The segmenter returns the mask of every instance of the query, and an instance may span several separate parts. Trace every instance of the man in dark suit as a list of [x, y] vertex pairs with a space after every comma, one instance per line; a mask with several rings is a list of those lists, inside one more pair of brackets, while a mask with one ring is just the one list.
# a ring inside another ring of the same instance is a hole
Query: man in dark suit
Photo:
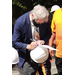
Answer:
[[[38, 4], [38, 5], [35, 6], [32, 11], [30, 11], [26, 13], [21, 16], [16, 20], [13, 34], [12, 39], [12, 44], [15, 49], [17, 49], [19, 56], [18, 71], [19, 69], [20, 75], [35, 75], [37, 70], [39, 69], [39, 71], [40, 75], [43, 75], [40, 67], [40, 64], [37, 63], [33, 61], [30, 57], [30, 51], [35, 48], [39, 45], [47, 44], [48, 41], [51, 35], [50, 23], [48, 18], [49, 16], [49, 14], [46, 8], [45, 7]], [[51, 67], [51, 63], [49, 61], [49, 57], [44, 63], [46, 70], [47, 75], [51, 75], [50, 69]], [[37, 42], [32, 42], [31, 39], [35, 39], [34, 31], [34, 27], [37, 27], [39, 31], [40, 39], [40, 40], [35, 41]]]

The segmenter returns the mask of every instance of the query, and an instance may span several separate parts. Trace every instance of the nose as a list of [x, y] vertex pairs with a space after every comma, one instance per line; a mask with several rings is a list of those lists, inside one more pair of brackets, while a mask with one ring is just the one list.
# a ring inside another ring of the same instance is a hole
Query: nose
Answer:
[[38, 23], [41, 25], [43, 23]]
[[39, 24], [42, 24], [44, 22], [39, 22]]
[[44, 23], [46, 21], [41, 21], [40, 24]]

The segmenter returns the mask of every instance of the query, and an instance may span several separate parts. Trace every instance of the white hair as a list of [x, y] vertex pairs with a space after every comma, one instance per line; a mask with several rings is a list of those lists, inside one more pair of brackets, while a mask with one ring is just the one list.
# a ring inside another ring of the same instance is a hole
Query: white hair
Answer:
[[32, 11], [31, 11], [34, 16], [35, 19], [41, 18], [42, 19], [46, 19], [49, 14], [48, 10], [43, 6], [42, 6], [39, 4], [35, 6]]

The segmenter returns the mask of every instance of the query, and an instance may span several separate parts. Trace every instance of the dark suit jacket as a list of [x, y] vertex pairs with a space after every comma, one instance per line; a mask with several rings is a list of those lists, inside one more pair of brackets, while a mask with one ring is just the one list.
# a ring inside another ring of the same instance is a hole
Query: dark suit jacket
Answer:
[[[29, 19], [30, 12], [28, 12], [24, 14], [17, 19], [15, 23], [14, 30], [12, 38], [12, 44], [15, 49], [17, 49], [17, 50], [19, 54], [19, 60], [18, 67], [20, 68], [23, 64], [25, 60], [27, 57], [27, 52], [31, 50], [26, 50], [26, 46], [31, 43], [30, 37], [31, 39], [32, 37], [32, 33], [31, 29], [30, 18]], [[50, 23], [48, 22], [49, 23], [44, 23], [40, 25], [39, 29], [40, 33], [40, 39], [45, 41], [45, 45], [47, 43], [51, 35]]]

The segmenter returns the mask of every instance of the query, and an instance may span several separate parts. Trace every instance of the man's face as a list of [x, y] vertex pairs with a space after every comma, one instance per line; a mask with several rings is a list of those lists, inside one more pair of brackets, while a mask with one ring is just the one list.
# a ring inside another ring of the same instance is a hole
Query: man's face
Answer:
[[48, 15], [46, 19], [46, 20], [40, 18], [34, 21], [36, 21], [36, 23], [41, 24], [45, 22], [48, 22]]
[[47, 19], [40, 19], [42, 18], [36, 19], [35, 19], [33, 14], [31, 12], [31, 17], [34, 25], [37, 27], [39, 27], [42, 23], [47, 22], [48, 22], [48, 18], [49, 14], [46, 18]]
[[41, 24], [45, 22], [43, 19], [39, 19], [35, 20], [37, 22], [35, 23]]

